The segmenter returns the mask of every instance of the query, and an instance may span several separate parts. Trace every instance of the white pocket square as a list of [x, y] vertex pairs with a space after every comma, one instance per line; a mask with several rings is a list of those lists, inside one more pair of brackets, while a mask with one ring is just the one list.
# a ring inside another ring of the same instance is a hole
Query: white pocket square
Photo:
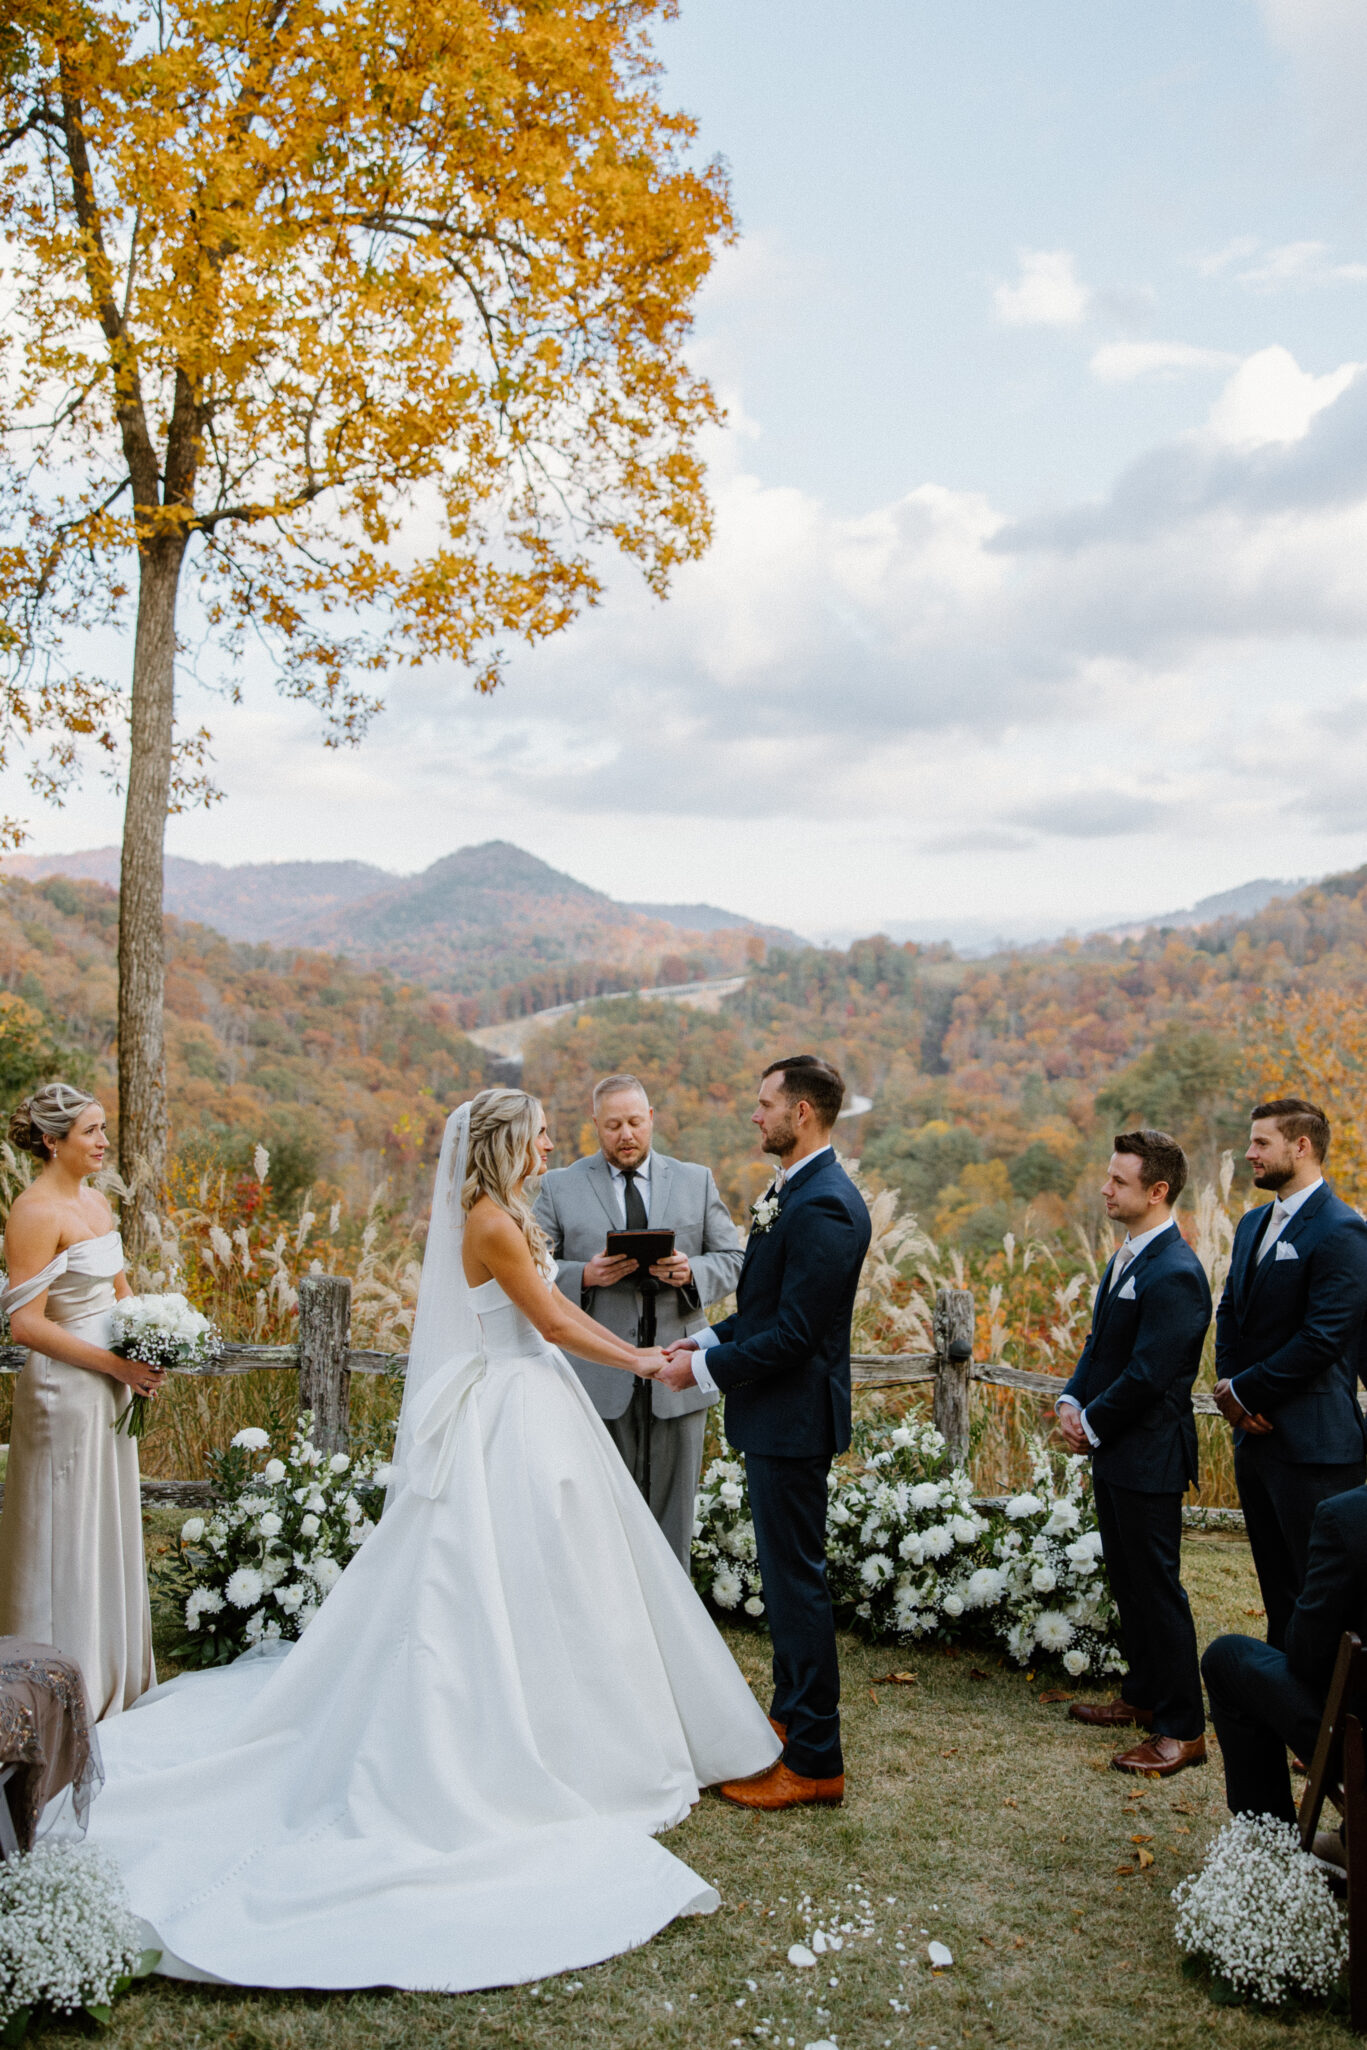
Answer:
[[1298, 1255], [1294, 1245], [1283, 1239], [1279, 1239], [1274, 1246], [1274, 1255], [1277, 1260], [1298, 1260]]
[[1136, 1293], [1133, 1276], [1125, 1280], [1117, 1292], [1119, 1299], [1136, 1300]]

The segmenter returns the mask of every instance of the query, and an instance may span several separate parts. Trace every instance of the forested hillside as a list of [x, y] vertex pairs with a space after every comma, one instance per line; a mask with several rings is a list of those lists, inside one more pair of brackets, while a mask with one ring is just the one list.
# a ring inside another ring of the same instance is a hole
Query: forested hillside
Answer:
[[667, 1143], [713, 1161], [733, 1202], [749, 1195], [761, 1174], [746, 1121], [756, 1073], [777, 1052], [819, 1050], [840, 1063], [853, 1088], [874, 1098], [874, 1109], [846, 1132], [871, 1175], [899, 1191], [927, 1225], [957, 1244], [990, 1243], [1013, 1225], [1057, 1229], [1082, 1206], [1117, 1123], [1136, 1117], [1171, 1127], [1188, 1145], [1199, 1173], [1213, 1174], [1222, 1149], [1239, 1144], [1252, 1094], [1283, 1083], [1303, 1086], [1327, 1102], [1340, 1127], [1333, 1166], [1358, 1201], [1367, 1200], [1367, 1168], [1358, 1131], [1367, 1036], [1360, 1019], [1367, 990], [1367, 870], [1335, 878], [1257, 913], [1188, 931], [1152, 930], [1134, 939], [1069, 942], [980, 962], [957, 961], [948, 950], [870, 939], [845, 950], [772, 950], [718, 1017], [625, 1003], [582, 1014], [537, 1037], [528, 1053], [527, 1084], [544, 1093], [570, 1149], [578, 1144], [591, 1074], [616, 1066], [636, 1067], [652, 1082]]
[[[173, 1139], [181, 1175], [219, 1166], [246, 1173], [258, 1143], [269, 1148], [275, 1199], [286, 1210], [315, 1179], [363, 1205], [375, 1185], [386, 1181], [394, 1202], [424, 1202], [442, 1121], [451, 1107], [485, 1080], [485, 1056], [461, 1033], [441, 1000], [379, 968], [363, 968], [331, 954], [230, 942], [204, 926], [170, 921], [167, 1039]], [[97, 1090], [116, 1117], [115, 1068], [117, 897], [101, 885], [55, 878], [35, 884], [10, 879], [0, 886], [0, 1076], [7, 1105], [38, 1080], [59, 1071]]]

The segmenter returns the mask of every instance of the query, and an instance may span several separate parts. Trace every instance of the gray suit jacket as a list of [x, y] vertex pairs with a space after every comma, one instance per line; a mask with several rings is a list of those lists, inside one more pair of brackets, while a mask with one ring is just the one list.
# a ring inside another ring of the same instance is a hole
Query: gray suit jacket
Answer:
[[[649, 1212], [650, 1226], [674, 1228], [676, 1249], [689, 1255], [694, 1286], [684, 1291], [664, 1284], [656, 1299], [657, 1342], [665, 1346], [705, 1325], [703, 1306], [727, 1296], [735, 1286], [743, 1257], [737, 1232], [706, 1166], [674, 1160], [652, 1149]], [[635, 1344], [641, 1302], [635, 1275], [611, 1287], [582, 1291], [583, 1266], [604, 1249], [606, 1232], [624, 1228], [608, 1164], [600, 1152], [543, 1176], [534, 1208], [559, 1266], [557, 1285], [572, 1302], [580, 1303], [599, 1324]], [[629, 1405], [637, 1379], [626, 1371], [568, 1356], [601, 1417], [621, 1416]], [[705, 1408], [718, 1398], [695, 1388], [677, 1394], [656, 1384], [652, 1389], [653, 1413], [660, 1418], [677, 1417]]]

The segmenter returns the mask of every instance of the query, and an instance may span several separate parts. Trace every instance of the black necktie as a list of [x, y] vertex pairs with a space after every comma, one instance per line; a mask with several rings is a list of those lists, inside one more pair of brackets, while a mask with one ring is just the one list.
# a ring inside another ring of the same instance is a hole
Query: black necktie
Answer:
[[647, 1211], [640, 1191], [636, 1183], [636, 1170], [628, 1169], [624, 1172], [624, 1209], [626, 1228], [632, 1230], [643, 1230], [648, 1228]]

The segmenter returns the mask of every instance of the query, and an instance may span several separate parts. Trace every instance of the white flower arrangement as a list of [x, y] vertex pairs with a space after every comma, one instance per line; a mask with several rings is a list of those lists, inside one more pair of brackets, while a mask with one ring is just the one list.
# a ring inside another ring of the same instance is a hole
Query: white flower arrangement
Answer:
[[104, 2026], [110, 2022], [113, 1998], [157, 1964], [161, 1953], [141, 1950], [141, 1925], [131, 1913], [118, 1870], [101, 1852], [77, 1843], [49, 1843], [0, 1863], [0, 2025], [6, 2045], [21, 2041], [33, 2016], [41, 2009], [68, 2016], [82, 2011]]
[[[131, 1295], [117, 1301], [113, 1308], [110, 1350], [122, 1358], [134, 1359], [172, 1371], [192, 1371], [209, 1363], [222, 1352], [221, 1336], [211, 1320], [193, 1308], [182, 1293], [158, 1295]], [[112, 1427], [138, 1440], [145, 1434], [150, 1408], [149, 1399], [136, 1393]]]
[[751, 1232], [762, 1235], [768, 1232], [778, 1217], [780, 1207], [778, 1195], [772, 1188], [751, 1206]]
[[1175, 1933], [1179, 1945], [1235, 1993], [1269, 2005], [1280, 2004], [1296, 1993], [1324, 1996], [1334, 1988], [1348, 1955], [1347, 1920], [1316, 1861], [1302, 1850], [1296, 1828], [1274, 1817], [1243, 1814], [1234, 1818], [1213, 1840], [1200, 1871], [1182, 1880], [1171, 1895], [1178, 1909]]
[[[876, 1417], [858, 1423], [850, 1459], [830, 1473], [827, 1519], [828, 1570], [833, 1598], [842, 1613], [873, 1638], [948, 1639], [970, 1632], [990, 1635], [1021, 1665], [1040, 1659], [1060, 1661], [1071, 1678], [1116, 1676], [1126, 1670], [1118, 1642], [1118, 1620], [1106, 1579], [1083, 1459], [1054, 1460], [1036, 1445], [1032, 1490], [987, 1514], [974, 1506], [971, 1478], [949, 1462], [943, 1437], [929, 1424]], [[760, 1618], [764, 1599], [742, 1463], [726, 1447], [703, 1476], [695, 1514], [693, 1569], [697, 1588], [720, 1609]]]
[[268, 1433], [256, 1427], [244, 1428], [212, 1463], [216, 1505], [209, 1516], [190, 1516], [182, 1526], [179, 1551], [157, 1573], [158, 1591], [175, 1602], [183, 1620], [184, 1635], [173, 1651], [180, 1665], [199, 1667], [226, 1663], [259, 1643], [299, 1638], [341, 1576], [346, 1564], [376, 1526], [390, 1474], [388, 1465], [370, 1458], [324, 1453], [311, 1441], [312, 1418], [301, 1416], [286, 1457], [258, 1458], [272, 1449]]

